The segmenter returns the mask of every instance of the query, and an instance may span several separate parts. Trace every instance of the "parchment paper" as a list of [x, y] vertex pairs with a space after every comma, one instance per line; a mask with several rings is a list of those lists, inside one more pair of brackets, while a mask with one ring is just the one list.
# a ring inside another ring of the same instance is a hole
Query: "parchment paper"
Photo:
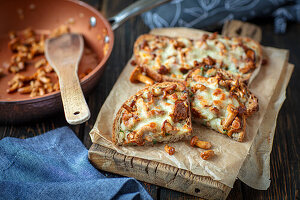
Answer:
[[[287, 63], [288, 51], [269, 47], [263, 49], [269, 58], [268, 64], [263, 66], [259, 74], [255, 79], [250, 86], [250, 90], [258, 97], [260, 109], [255, 115], [247, 119], [246, 137], [244, 142], [240, 143], [233, 140], [228, 137], [215, 132], [202, 126], [193, 124], [193, 133], [203, 140], [212, 142], [216, 156], [209, 161], [205, 161], [200, 158], [200, 153], [204, 151], [199, 148], [192, 148], [187, 141], [179, 142], [170, 145], [176, 148], [176, 152], [173, 156], [169, 156], [164, 150], [164, 144], [158, 144], [153, 147], [123, 147], [115, 146], [111, 141], [112, 124], [116, 113], [120, 107], [130, 96], [134, 94], [140, 89], [144, 87], [144, 84], [133, 84], [128, 81], [133, 67], [128, 63], [124, 69], [101, 109], [94, 127], [90, 133], [91, 138], [93, 143], [97, 143], [106, 147], [111, 148], [122, 154], [153, 160], [191, 171], [192, 173], [204, 176], [209, 176], [231, 188], [247, 155], [257, 133], [266, 111], [271, 98], [274, 92], [283, 69]], [[152, 34], [157, 34], [173, 36], [183, 36], [195, 39], [202, 37], [203, 32], [199, 30], [180, 28], [175, 28], [171, 29], [160, 29], [152, 30]]]
[[238, 175], [238, 178], [249, 186], [256, 189], [263, 190], [267, 190], [270, 185], [270, 155], [272, 148], [276, 125], [277, 117], [281, 107], [286, 97], [285, 95], [287, 86], [294, 68], [294, 65], [288, 64], [283, 70], [275, 91], [268, 106], [267, 111], [258, 132], [250, 149], [250, 151], [243, 164]]

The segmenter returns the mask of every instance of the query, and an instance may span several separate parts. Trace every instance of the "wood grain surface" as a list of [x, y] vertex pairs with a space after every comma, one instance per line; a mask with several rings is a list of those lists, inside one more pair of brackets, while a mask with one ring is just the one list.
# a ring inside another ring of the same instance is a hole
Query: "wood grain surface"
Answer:
[[[299, 166], [300, 122], [300, 67], [300, 24], [289, 23], [286, 34], [282, 35], [276, 35], [273, 31], [273, 19], [269, 19], [258, 19], [249, 22], [258, 25], [262, 30], [262, 39], [261, 43], [266, 46], [272, 46], [278, 48], [290, 49], [290, 58], [289, 62], [295, 64], [295, 68], [286, 93], [287, 98], [278, 116], [277, 125], [271, 157], [271, 187], [266, 191], [261, 191], [253, 189], [238, 180], [237, 180], [227, 199], [243, 199], [247, 200], [258, 199], [299, 199], [299, 187], [300, 183], [299, 170]], [[98, 84], [86, 98], [88, 104], [91, 111], [91, 119], [82, 125], [70, 126], [87, 148], [91, 147], [91, 141], [89, 136], [89, 132], [96, 120], [97, 115], [101, 107], [126, 63], [132, 55], [133, 44], [136, 38], [141, 34], [149, 32], [149, 28], [145, 25], [140, 17], [135, 17], [127, 22], [115, 31], [115, 43], [113, 51], [102, 77]], [[19, 126], [5, 125], [0, 125], [0, 139], [8, 136], [22, 138], [26, 138], [35, 136], [56, 128], [69, 125], [64, 118], [63, 111], [52, 116], [33, 122]], [[102, 12], [106, 17], [110, 17], [134, 1], [134, 0], [123, 1], [119, 0], [85, 0], [90, 4]], [[142, 182], [145, 188], [154, 199], [199, 199], [196, 197], [192, 196], [172, 190]], [[117, 175], [101, 171], [108, 177], [119, 177]]]
[[121, 154], [113, 150], [94, 143], [89, 150], [89, 160], [96, 168], [130, 177], [134, 177], [140, 180], [160, 186], [200, 197], [206, 199], [226, 199], [231, 188], [209, 177], [201, 176], [192, 174], [190, 171], [181, 169], [162, 163], [158, 162]]

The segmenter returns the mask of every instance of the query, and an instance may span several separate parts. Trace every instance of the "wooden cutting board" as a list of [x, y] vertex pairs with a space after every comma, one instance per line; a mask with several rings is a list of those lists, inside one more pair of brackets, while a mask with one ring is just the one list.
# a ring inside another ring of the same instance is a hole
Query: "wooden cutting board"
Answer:
[[[231, 189], [231, 188], [209, 177], [202, 176], [193, 174], [187, 170], [180, 169], [169, 165], [158, 162], [125, 155], [119, 153], [114, 150], [104, 147], [98, 144], [93, 144], [89, 150], [89, 161], [97, 168], [106, 171], [130, 177], [133, 177], [141, 181], [157, 185], [206, 199], [226, 199]], [[228, 36], [244, 36], [252, 38], [260, 43], [261, 37], [261, 29], [254, 25], [237, 21], [230, 21], [225, 24], [223, 28], [222, 34]]]
[[141, 181], [157, 185], [181, 192], [200, 197], [207, 199], [226, 199], [231, 189], [231, 188], [211, 178], [192, 174], [191, 172], [158, 162], [125, 155], [119, 153], [114, 150], [107, 148], [97, 144], [93, 144], [89, 150], [89, 160], [96, 168], [113, 173], [135, 178]]

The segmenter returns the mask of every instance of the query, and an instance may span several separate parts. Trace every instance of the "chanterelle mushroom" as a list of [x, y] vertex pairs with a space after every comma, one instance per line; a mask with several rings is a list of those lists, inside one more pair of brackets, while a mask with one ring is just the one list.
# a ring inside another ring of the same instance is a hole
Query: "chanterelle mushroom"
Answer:
[[212, 145], [211, 144], [210, 142], [202, 141], [199, 140], [197, 136], [196, 136], [192, 137], [192, 138], [190, 142], [190, 144], [192, 147], [196, 146], [203, 149], [210, 149]]
[[137, 66], [133, 71], [130, 77], [130, 81], [133, 83], [137, 83], [142, 82], [148, 85], [153, 85], [154, 83], [154, 81], [150, 78], [144, 75], [143, 76], [142, 69], [140, 66]]

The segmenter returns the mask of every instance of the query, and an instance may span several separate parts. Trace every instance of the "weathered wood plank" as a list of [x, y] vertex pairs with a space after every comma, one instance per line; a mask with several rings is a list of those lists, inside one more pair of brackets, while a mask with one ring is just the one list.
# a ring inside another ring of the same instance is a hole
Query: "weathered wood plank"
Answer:
[[168, 165], [154, 161], [147, 160], [130, 156], [123, 155], [111, 149], [101, 146], [97, 144], [93, 144], [89, 151], [89, 157], [90, 161], [96, 168], [118, 174], [126, 176], [134, 177], [139, 180], [165, 187], [178, 191], [182, 192], [203, 198], [208, 199], [225, 199], [230, 191], [230, 188], [223, 184], [208, 177], [201, 176], [192, 174], [191, 172]]
[[[0, 126], [0, 139], [4, 138], [5, 137], [15, 137], [24, 139], [27, 138], [36, 136], [44, 133], [57, 128], [68, 125], [66, 121], [65, 122], [64, 114], [62, 113], [58, 113], [57, 115], [53, 116], [50, 118], [44, 118], [39, 120], [41, 121], [37, 122], [33, 122], [25, 124], [15, 125], [6, 125]], [[80, 128], [80, 125], [76, 125], [78, 126], [74, 126], [70, 127], [79, 137]]]

